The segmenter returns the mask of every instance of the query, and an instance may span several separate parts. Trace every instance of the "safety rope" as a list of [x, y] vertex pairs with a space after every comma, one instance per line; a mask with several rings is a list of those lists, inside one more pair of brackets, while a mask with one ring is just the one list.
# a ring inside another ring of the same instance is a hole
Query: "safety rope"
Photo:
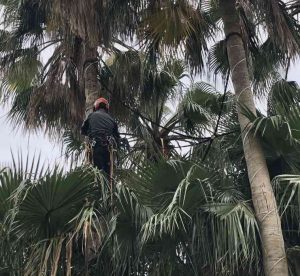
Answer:
[[164, 140], [165, 139], [161, 138], [160, 137], [162, 149], [162, 153], [164, 158], [167, 158], [167, 155], [165, 145]]
[[231, 32], [227, 34], [225, 39], [226, 43], [228, 41], [230, 37], [235, 36], [239, 36], [243, 41], [243, 38], [241, 34], [242, 33], [236, 32]]
[[115, 162], [114, 157], [114, 153], [116, 152], [115, 145], [116, 147], [116, 142], [114, 138], [111, 136], [109, 137], [108, 138], [108, 146], [110, 158], [110, 165], [109, 180], [110, 184], [111, 198], [111, 204], [113, 201], [113, 188], [114, 170], [114, 166]]
[[113, 149], [112, 145], [109, 145], [110, 161], [110, 171], [109, 180], [110, 184], [111, 198], [111, 203], [113, 199], [113, 179], [114, 167], [113, 169], [114, 165], [114, 162]]
[[85, 141], [85, 163], [87, 164], [91, 164], [93, 159], [93, 152], [91, 143], [89, 141]]

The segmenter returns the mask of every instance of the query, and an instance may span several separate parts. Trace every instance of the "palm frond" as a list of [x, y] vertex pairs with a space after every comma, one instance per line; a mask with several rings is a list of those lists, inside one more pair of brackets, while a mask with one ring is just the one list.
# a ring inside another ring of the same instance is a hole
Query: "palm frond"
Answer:
[[298, 260], [297, 251], [297, 240], [299, 240], [300, 226], [299, 222], [300, 212], [300, 196], [299, 175], [291, 174], [285, 174], [277, 176], [272, 182], [275, 191], [282, 222], [283, 228], [283, 233], [288, 241], [288, 256], [293, 265], [297, 269], [294, 262]]
[[[203, 11], [193, 1], [190, 2], [183, 0], [173, 2], [167, 1], [157, 2], [149, 6], [143, 21], [143, 29], [144, 37], [150, 48], [155, 47], [163, 51], [167, 50], [175, 54], [178, 50], [185, 51], [185, 56], [188, 63], [194, 68], [202, 69], [204, 64], [203, 59], [207, 45], [206, 39], [213, 34], [213, 25], [214, 23], [209, 13]], [[155, 48], [151, 50], [156, 50]]]
[[279, 72], [280, 68], [285, 65], [286, 59], [281, 49], [269, 38], [260, 46], [255, 49], [252, 49], [252, 63], [253, 85], [253, 90], [255, 94], [260, 97], [264, 96], [264, 95], [270, 91], [274, 83], [281, 79]]
[[219, 113], [222, 107], [223, 116], [228, 111], [230, 106], [232, 102], [229, 96], [225, 95], [225, 99], [220, 93], [216, 91], [214, 87], [209, 84], [203, 82], [199, 82], [191, 86], [190, 90], [186, 93], [185, 97], [179, 107], [179, 109], [184, 113], [181, 117], [181, 122], [187, 130], [192, 131], [195, 127], [197, 125], [212, 127], [214, 123], [216, 117]]
[[[5, 208], [0, 207], [4, 214], [5, 218], [3, 222], [1, 213], [1, 243], [6, 246], [6, 242], [10, 242], [10, 253], [18, 248], [18, 252], [15, 259], [20, 270], [25, 275], [31, 275], [37, 273], [45, 274], [49, 267], [54, 271], [59, 270], [63, 252], [70, 242], [81, 240], [84, 247], [84, 254], [88, 259], [95, 256], [91, 250], [97, 251], [105, 236], [107, 226], [102, 214], [94, 206], [97, 195], [102, 194], [102, 207], [106, 209], [110, 197], [103, 178], [98, 172], [94, 172], [89, 168], [79, 168], [67, 173], [57, 168], [43, 173], [43, 169], [37, 164], [19, 159], [11, 170], [4, 170], [1, 175], [1, 187], [0, 194], [5, 202]], [[10, 258], [1, 254], [0, 259], [10, 266]]]
[[147, 167], [141, 174], [141, 179], [131, 186], [142, 201], [156, 211], [142, 227], [141, 238], [145, 248], [150, 244], [167, 238], [177, 242], [179, 248], [181, 243], [186, 243], [187, 248], [178, 249], [178, 255], [182, 254], [182, 258], [186, 258], [186, 264], [198, 266], [199, 270], [207, 267], [216, 273], [226, 268], [232, 273], [241, 266], [246, 269], [250, 269], [249, 262], [256, 266], [254, 272], [258, 267], [260, 258], [257, 244], [252, 244], [258, 239], [258, 229], [252, 207], [239, 194], [231, 193], [229, 187], [234, 183], [229, 176], [226, 189], [220, 182], [223, 176], [217, 172], [203, 166], [194, 165], [188, 162], [179, 162], [175, 160], [160, 164], [156, 167]]
[[213, 46], [211, 47], [208, 58], [208, 61], [210, 69], [214, 71], [214, 74], [222, 74], [224, 78], [228, 74], [229, 70], [229, 64], [227, 55], [226, 42], [225, 40], [221, 40]]
[[268, 114], [271, 115], [279, 114], [280, 115], [289, 115], [291, 108], [292, 108], [298, 105], [300, 101], [300, 91], [299, 87], [297, 83], [292, 81], [287, 81], [282, 79], [278, 81], [273, 85], [271, 90], [270, 91], [268, 99]]
[[214, 202], [200, 208], [209, 216], [203, 220], [201, 213], [195, 218], [193, 241], [197, 254], [202, 255], [204, 259], [204, 265], [208, 266], [213, 263], [213, 272], [218, 274], [226, 268], [229, 270], [224, 274], [231, 275], [237, 270], [244, 270], [250, 272], [259, 273], [260, 269], [260, 251], [257, 242], [259, 238], [257, 222], [252, 208], [248, 202], [239, 201], [235, 203], [231, 202], [223, 203]]
[[[265, 117], [257, 117], [249, 111], [245, 109], [245, 113], [249, 119], [253, 122], [253, 127], [255, 134], [259, 132], [263, 137], [268, 137], [269, 142], [273, 141], [275, 148], [276, 148], [275, 144], [279, 145], [279, 141], [282, 141], [282, 146], [288, 147], [292, 145], [297, 145], [299, 142], [299, 120], [300, 116], [298, 104], [299, 102], [299, 89], [297, 84], [293, 82], [289, 82], [282, 80], [274, 84], [270, 93], [270, 106], [273, 107], [273, 116]], [[276, 144], [275, 141], [275, 137], [277, 137]], [[283, 141], [288, 141], [287, 143]]]
[[299, 210], [300, 204], [300, 192], [299, 188], [300, 182], [299, 175], [280, 175], [273, 180], [277, 194], [279, 198], [279, 210], [281, 210], [281, 215], [282, 215], [287, 211], [291, 212], [290, 215], [291, 215], [296, 219], [298, 220], [300, 213], [300, 208]]

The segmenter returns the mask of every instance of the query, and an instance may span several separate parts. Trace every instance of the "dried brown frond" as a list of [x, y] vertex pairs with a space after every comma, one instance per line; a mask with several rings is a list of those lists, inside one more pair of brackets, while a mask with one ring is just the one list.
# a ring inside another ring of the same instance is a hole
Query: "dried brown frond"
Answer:
[[139, 11], [144, 4], [143, 1], [132, 0], [128, 1], [110, 0], [87, 0], [83, 1], [71, 0], [52, 0], [52, 12], [50, 22], [54, 25], [64, 26], [70, 29], [73, 33], [89, 43], [90, 46], [107, 45], [111, 42], [112, 38], [120, 35], [124, 38], [132, 38], [139, 20]]
[[268, 0], [260, 1], [256, 0], [258, 1], [253, 1], [255, 8], [254, 12], [258, 14], [259, 19], [263, 21], [270, 38], [285, 52], [288, 56], [293, 57], [300, 53], [300, 27], [299, 23], [289, 11], [287, 5], [283, 1], [275, 0]]
[[54, 0], [52, 5], [54, 17], [58, 19], [62, 23], [67, 23], [73, 33], [76, 34], [85, 40], [89, 40], [91, 45], [97, 44], [101, 38], [102, 33], [98, 30], [98, 22], [102, 15], [97, 13], [97, 6], [103, 7], [106, 1], [86, 0], [88, 1], [65, 0]]

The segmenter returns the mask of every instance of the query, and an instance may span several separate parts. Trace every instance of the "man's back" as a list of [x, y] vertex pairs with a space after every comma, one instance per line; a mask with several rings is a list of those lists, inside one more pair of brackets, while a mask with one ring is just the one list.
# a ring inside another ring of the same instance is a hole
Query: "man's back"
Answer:
[[114, 136], [115, 138], [119, 138], [118, 128], [116, 123], [115, 121], [105, 110], [99, 109], [100, 110], [94, 112], [89, 115], [82, 128], [82, 134], [89, 136], [91, 138], [96, 138], [100, 136]]

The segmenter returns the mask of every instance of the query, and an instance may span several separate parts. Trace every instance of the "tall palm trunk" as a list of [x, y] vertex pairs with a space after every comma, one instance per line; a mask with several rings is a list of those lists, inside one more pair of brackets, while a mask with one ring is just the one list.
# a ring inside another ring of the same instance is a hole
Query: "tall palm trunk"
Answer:
[[[85, 98], [85, 108], [86, 118], [93, 110], [93, 105], [95, 101], [100, 95], [100, 86], [97, 77], [98, 72], [97, 67], [98, 62], [97, 59], [97, 47], [91, 47], [87, 41], [83, 45], [82, 66], [81, 66], [83, 78]], [[85, 242], [85, 276], [90, 275], [89, 270], [89, 264], [91, 260], [95, 257], [95, 254], [100, 246], [101, 242], [93, 229], [91, 229], [91, 225], [87, 224], [85, 227], [88, 229]], [[91, 150], [88, 146], [86, 153], [87, 157], [90, 162], [92, 161]]]
[[93, 104], [95, 100], [99, 97], [100, 93], [100, 88], [99, 83], [97, 77], [97, 47], [94, 47], [90, 46], [88, 42], [85, 42], [84, 47], [84, 53], [83, 55], [84, 59], [83, 63], [84, 87], [86, 101], [85, 105], [86, 109], [86, 115], [87, 115], [92, 112], [93, 108]]
[[256, 115], [256, 112], [247, 63], [245, 49], [241, 35], [239, 20], [235, 5], [236, 0], [220, 0], [220, 6], [225, 32], [227, 39], [227, 50], [231, 73], [232, 80], [238, 104], [238, 115], [240, 126], [242, 131], [243, 145], [248, 172], [252, 195], [252, 199], [256, 215], [259, 225], [262, 244], [263, 259], [265, 275], [270, 276], [287, 276], [288, 272], [286, 256], [280, 220], [274, 194], [271, 186], [269, 174], [261, 145], [252, 132], [249, 132], [249, 120], [242, 113], [240, 106], [242, 105], [246, 107]]

